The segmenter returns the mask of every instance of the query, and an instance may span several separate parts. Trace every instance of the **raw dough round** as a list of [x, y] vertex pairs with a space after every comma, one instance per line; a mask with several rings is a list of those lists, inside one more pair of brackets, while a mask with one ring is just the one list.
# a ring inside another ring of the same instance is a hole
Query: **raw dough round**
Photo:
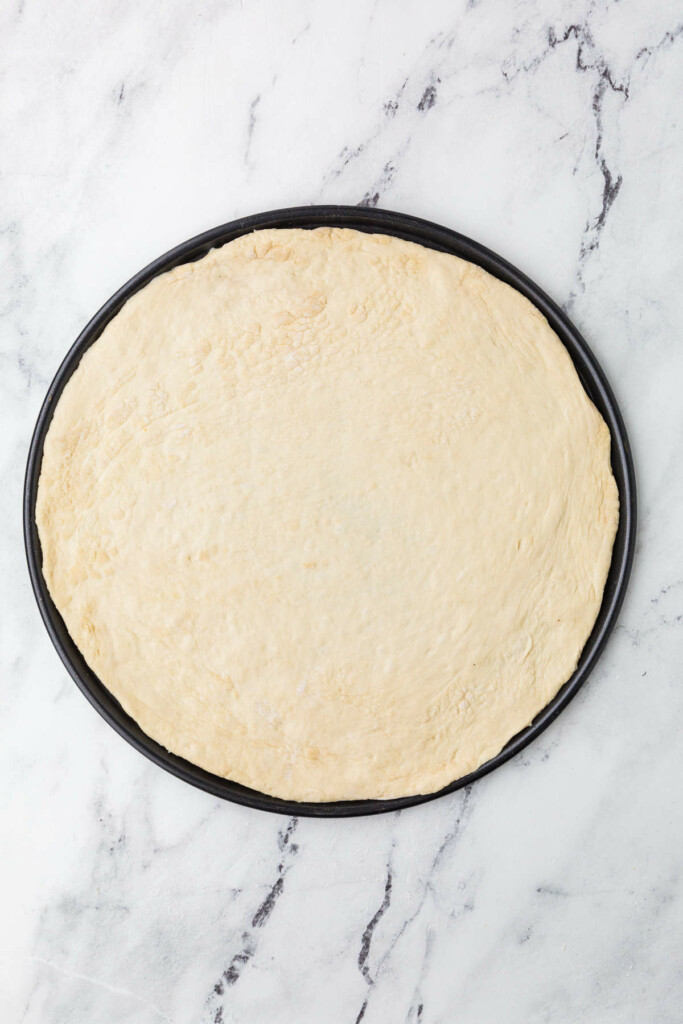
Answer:
[[157, 278], [130, 300], [85, 355], [63, 392], [46, 439], [37, 503], [44, 576], [56, 606], [91, 668], [148, 735], [199, 766], [267, 793], [299, 801], [393, 797], [435, 791], [490, 759], [547, 704], [573, 671], [600, 607], [618, 519], [618, 492], [611, 472], [609, 429], [586, 395], [564, 347], [537, 309], [519, 293], [468, 262], [391, 237], [325, 228], [257, 231]]

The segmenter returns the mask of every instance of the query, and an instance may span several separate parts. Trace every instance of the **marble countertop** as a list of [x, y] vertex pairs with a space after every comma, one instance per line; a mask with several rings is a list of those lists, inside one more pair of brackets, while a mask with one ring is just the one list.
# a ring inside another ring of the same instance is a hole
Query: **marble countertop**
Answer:
[[[307, 0], [168, 0], [164, 3], [9, 0], [0, 11], [0, 507], [1, 839], [0, 1019], [8, 1024], [226, 1024], [234, 1022], [408, 1024], [679, 1024], [683, 1018], [683, 743], [683, 562], [681, 538], [683, 414], [683, 255], [679, 226], [682, 172], [683, 14], [676, 0], [604, 2], [593, 0], [349, 0], [335, 5]], [[343, 821], [281, 818], [225, 804], [174, 779], [136, 753], [99, 718], [67, 676], [43, 628], [30, 589], [20, 533], [22, 480], [30, 433], [49, 381], [76, 334], [110, 294], [140, 267], [181, 240], [236, 216], [279, 207], [320, 202], [365, 203], [425, 216], [473, 236], [527, 271], [570, 313], [608, 373], [627, 422], [639, 476], [640, 520], [635, 570], [619, 624], [587, 686], [550, 729], [519, 757], [466, 791], [392, 816]]]

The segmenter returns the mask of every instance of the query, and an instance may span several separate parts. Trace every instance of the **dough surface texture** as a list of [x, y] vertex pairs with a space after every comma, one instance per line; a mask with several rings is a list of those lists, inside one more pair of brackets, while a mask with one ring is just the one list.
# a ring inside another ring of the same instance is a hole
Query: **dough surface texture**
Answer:
[[44, 577], [68, 630], [94, 672], [145, 732], [167, 749], [212, 772], [281, 798], [315, 801], [395, 797], [436, 791], [485, 762], [542, 709], [571, 675], [599, 610], [618, 520], [618, 491], [611, 472], [609, 430], [583, 389], [568, 354], [541, 314], [519, 293], [468, 262], [393, 238], [339, 229], [257, 231], [157, 278], [130, 299], [83, 358], [58, 402], [46, 440], [36, 507]]

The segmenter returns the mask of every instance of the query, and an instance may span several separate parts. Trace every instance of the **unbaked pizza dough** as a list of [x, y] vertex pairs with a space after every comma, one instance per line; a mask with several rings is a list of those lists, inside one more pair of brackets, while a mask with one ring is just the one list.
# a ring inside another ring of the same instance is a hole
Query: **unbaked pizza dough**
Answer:
[[599, 611], [618, 519], [618, 491], [610, 470], [610, 431], [582, 388], [568, 354], [541, 314], [519, 293], [468, 262], [391, 237], [325, 228], [257, 231], [153, 280], [127, 303], [83, 358], [60, 398], [46, 440], [36, 506], [45, 581], [69, 631], [91, 668], [150, 737], [203, 768], [269, 794], [301, 801], [394, 797], [435, 791], [489, 760], [546, 705], [572, 673]]

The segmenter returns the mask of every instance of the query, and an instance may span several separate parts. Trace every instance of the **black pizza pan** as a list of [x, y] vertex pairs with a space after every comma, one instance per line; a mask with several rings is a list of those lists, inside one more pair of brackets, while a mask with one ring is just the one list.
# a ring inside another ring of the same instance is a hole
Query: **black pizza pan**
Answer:
[[[623, 602], [634, 555], [636, 523], [636, 496], [634, 466], [623, 420], [606, 377], [584, 339], [562, 310], [533, 282], [503, 258], [474, 241], [450, 229], [408, 215], [372, 208], [340, 206], [309, 206], [257, 214], [217, 227], [182, 243], [144, 268], [110, 298], [83, 330], [67, 354], [51, 384], [39, 414], [30, 446], [25, 479], [23, 516], [25, 544], [31, 583], [45, 626], [63, 662], [79, 688], [109, 724], [141, 753], [177, 777], [218, 797], [263, 810], [285, 814], [324, 817], [360, 816], [393, 811], [431, 800], [471, 784], [512, 758], [544, 731], [581, 688], [603, 650]], [[471, 773], [435, 793], [388, 800], [356, 800], [322, 803], [285, 801], [211, 774], [170, 752], [147, 736], [94, 674], [72, 640], [48, 592], [41, 570], [42, 554], [35, 519], [36, 497], [45, 437], [61, 393], [84, 354], [127, 300], [155, 277], [175, 267], [204, 257], [209, 251], [253, 230], [271, 228], [313, 228], [328, 225], [392, 235], [471, 261], [521, 292], [541, 311], [568, 351], [584, 387], [611, 429], [611, 461], [620, 496], [620, 516], [610, 569], [599, 614], [573, 675], [534, 720], [507, 743], [500, 753]]]

